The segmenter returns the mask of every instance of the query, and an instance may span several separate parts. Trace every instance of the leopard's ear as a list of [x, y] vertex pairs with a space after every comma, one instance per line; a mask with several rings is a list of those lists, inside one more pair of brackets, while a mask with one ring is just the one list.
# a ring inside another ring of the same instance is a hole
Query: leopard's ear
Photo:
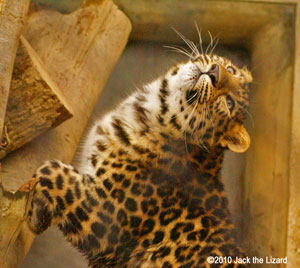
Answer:
[[222, 138], [221, 142], [221, 146], [226, 147], [227, 147], [232, 151], [238, 153], [242, 153], [246, 151], [249, 148], [250, 144], [250, 138], [248, 133], [244, 127], [243, 125], [237, 125], [237, 126], [233, 128], [230, 132], [231, 133], [226, 135]]
[[246, 66], [243, 66], [242, 71], [242, 73], [245, 78], [245, 82], [247, 83], [251, 83], [253, 80], [251, 72], [248, 70]]

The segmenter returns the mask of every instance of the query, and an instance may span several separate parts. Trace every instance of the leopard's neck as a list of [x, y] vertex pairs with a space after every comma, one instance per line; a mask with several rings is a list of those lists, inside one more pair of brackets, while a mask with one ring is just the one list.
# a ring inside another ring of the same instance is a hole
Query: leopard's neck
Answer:
[[[174, 142], [173, 144], [167, 143], [162, 146], [162, 149], [166, 152], [165, 157], [158, 160], [160, 172], [166, 174], [165, 182], [181, 188], [183, 187], [189, 189], [200, 187], [215, 189], [216, 192], [223, 192], [224, 190], [223, 184], [221, 180], [221, 171], [224, 155], [224, 148], [218, 147], [206, 149], [203, 149], [198, 146], [192, 145], [185, 145], [184, 143]], [[164, 175], [160, 177], [164, 180]]]

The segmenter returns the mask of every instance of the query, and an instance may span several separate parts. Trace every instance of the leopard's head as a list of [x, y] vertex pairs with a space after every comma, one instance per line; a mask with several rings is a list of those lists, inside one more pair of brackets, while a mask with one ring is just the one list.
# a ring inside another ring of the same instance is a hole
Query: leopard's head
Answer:
[[179, 64], [170, 70], [167, 75], [168, 79], [168, 85], [171, 91], [170, 98], [172, 103], [177, 103], [173, 107], [177, 122], [181, 127], [181, 135], [192, 143], [205, 147], [210, 147], [218, 145], [228, 148], [235, 152], [243, 152], [247, 150], [250, 144], [250, 139], [246, 130], [243, 125], [246, 117], [249, 103], [249, 90], [248, 85], [252, 80], [251, 74], [246, 67], [239, 68], [228, 59], [214, 55], [200, 54], [185, 63]]

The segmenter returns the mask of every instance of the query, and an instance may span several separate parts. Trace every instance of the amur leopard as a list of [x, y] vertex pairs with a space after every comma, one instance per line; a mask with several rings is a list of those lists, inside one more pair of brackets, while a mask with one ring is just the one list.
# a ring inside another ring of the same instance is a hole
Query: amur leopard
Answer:
[[69, 241], [86, 256], [91, 267], [161, 267], [165, 268], [178, 267], [246, 267], [246, 265], [235, 263], [209, 264], [206, 259], [210, 256], [221, 256], [244, 257], [243, 253], [235, 241], [234, 230], [220, 174], [225, 149], [243, 153], [249, 147], [250, 138], [243, 125], [246, 115], [249, 102], [249, 90], [248, 85], [252, 80], [251, 74], [245, 67], [240, 69], [227, 59], [216, 55], [198, 53], [195, 57], [173, 67], [165, 74], [128, 97], [115, 109], [107, 114], [94, 125], [90, 132], [84, 147], [81, 164], [77, 171], [73, 166], [57, 161], [48, 161], [36, 171], [33, 201], [28, 216], [28, 223], [32, 231], [39, 234], [53, 224], [57, 225]]

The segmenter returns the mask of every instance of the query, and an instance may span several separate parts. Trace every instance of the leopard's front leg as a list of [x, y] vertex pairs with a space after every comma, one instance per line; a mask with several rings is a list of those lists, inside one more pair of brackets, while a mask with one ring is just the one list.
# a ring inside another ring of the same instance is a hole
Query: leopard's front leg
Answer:
[[84, 195], [83, 192], [91, 186], [89, 182], [93, 179], [85, 175], [79, 174], [71, 165], [67, 165], [59, 161], [48, 161], [38, 169], [34, 177], [37, 181], [34, 187], [34, 192], [32, 202], [28, 214], [28, 223], [30, 228], [34, 233], [39, 234], [46, 230], [51, 224], [58, 224], [62, 230], [69, 229], [70, 232], [75, 233], [81, 229], [81, 223], [76, 219], [80, 219], [84, 220], [87, 216], [84, 210], [78, 208], [73, 204], [80, 202]]

